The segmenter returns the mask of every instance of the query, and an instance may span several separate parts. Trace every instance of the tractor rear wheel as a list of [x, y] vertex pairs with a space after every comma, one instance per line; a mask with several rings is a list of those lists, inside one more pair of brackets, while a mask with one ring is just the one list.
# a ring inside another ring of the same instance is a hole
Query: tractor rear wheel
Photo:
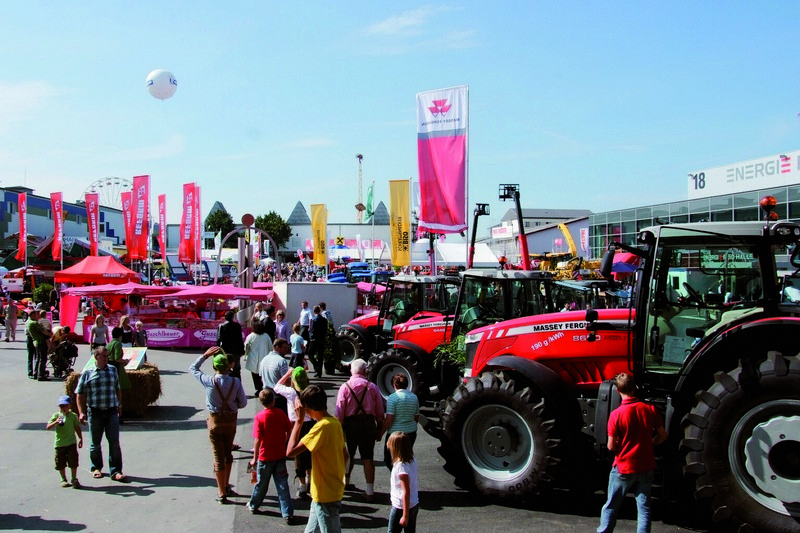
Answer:
[[428, 387], [424, 384], [422, 374], [418, 369], [417, 362], [411, 354], [395, 348], [390, 348], [385, 351], [371, 357], [368, 363], [367, 374], [369, 381], [375, 383], [384, 399], [388, 398], [394, 391], [392, 380], [397, 373], [404, 373], [408, 379], [408, 390], [415, 393], [421, 403], [428, 397]]
[[696, 395], [698, 403], [684, 418], [685, 433], [681, 444], [688, 449], [684, 473], [695, 480], [695, 498], [710, 500], [714, 521], [724, 523], [728, 529], [743, 531], [797, 531], [800, 520], [800, 361], [797, 356], [786, 357], [776, 351], [769, 351], [767, 360], [758, 365], [742, 365], [729, 372], [716, 372], [714, 385]]
[[446, 402], [442, 414], [444, 432], [453, 451], [472, 476], [474, 487], [483, 494], [503, 497], [536, 494], [553, 480], [552, 471], [561, 463], [558, 454], [561, 441], [557, 436], [557, 424], [550, 406], [537, 389], [515, 381], [510, 371], [485, 372], [461, 385]]
[[336, 336], [340, 351], [341, 366], [348, 366], [356, 359], [363, 358], [367, 355], [365, 349], [365, 344], [364, 340], [360, 334], [352, 330], [347, 329], [339, 332]]

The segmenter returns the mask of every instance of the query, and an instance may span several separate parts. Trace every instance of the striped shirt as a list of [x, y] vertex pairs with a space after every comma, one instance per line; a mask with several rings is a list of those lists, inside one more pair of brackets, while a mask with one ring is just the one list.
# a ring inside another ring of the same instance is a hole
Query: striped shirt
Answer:
[[405, 389], [395, 391], [387, 400], [387, 415], [393, 415], [392, 423], [388, 431], [389, 434], [396, 431], [402, 431], [406, 433], [417, 432], [417, 423], [414, 418], [419, 412], [419, 402], [417, 396], [412, 392]]
[[89, 408], [98, 409], [108, 409], [117, 407], [119, 404], [119, 399], [117, 393], [120, 389], [120, 384], [116, 368], [110, 365], [108, 365], [102, 369], [95, 368], [91, 370], [84, 371], [81, 375], [75, 390], [75, 394], [86, 394], [86, 403]]

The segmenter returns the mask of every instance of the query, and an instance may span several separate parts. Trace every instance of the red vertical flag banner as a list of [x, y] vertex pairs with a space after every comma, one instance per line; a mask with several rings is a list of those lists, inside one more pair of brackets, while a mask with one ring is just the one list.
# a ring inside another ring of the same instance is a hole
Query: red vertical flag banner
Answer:
[[122, 211], [127, 252], [130, 258], [133, 248], [133, 243], [131, 234], [132, 222], [132, 191], [121, 192]]
[[18, 251], [15, 257], [19, 262], [27, 263], [27, 198], [26, 193], [19, 193], [18, 198], [19, 231]]
[[87, 215], [87, 222], [90, 245], [90, 255], [94, 256], [98, 256], [99, 238], [99, 193], [87, 193], [85, 196], [85, 203]]
[[142, 260], [147, 259], [148, 245], [148, 237], [149, 185], [149, 175], [135, 176], [133, 179], [132, 202], [132, 208], [133, 222], [131, 230], [131, 236], [134, 244], [130, 259], [135, 259]]
[[51, 193], [51, 208], [54, 224], [54, 234], [51, 248], [52, 252], [52, 259], [55, 261], [60, 261], [62, 253], [63, 241], [63, 196], [61, 192]]
[[195, 193], [194, 197], [195, 199], [193, 228], [194, 242], [194, 262], [199, 263], [201, 259], [201, 252], [202, 248], [201, 243], [201, 238], [203, 230], [203, 221], [201, 215], [201, 187], [195, 183]]
[[178, 260], [187, 263], [193, 263], [195, 255], [193, 224], [195, 220], [195, 215], [194, 211], [196, 206], [195, 193], [195, 183], [188, 183], [183, 185], [183, 193], [182, 212], [180, 228], [180, 239], [178, 253]]
[[420, 203], [419, 230], [438, 234], [457, 233], [467, 230], [466, 205], [468, 158], [468, 86], [460, 86], [449, 88], [417, 93], [418, 155], [418, 164], [420, 187]]
[[162, 261], [165, 265], [167, 261], [166, 256], [166, 195], [162, 194], [158, 196], [158, 214], [159, 232], [158, 241], [161, 252]]

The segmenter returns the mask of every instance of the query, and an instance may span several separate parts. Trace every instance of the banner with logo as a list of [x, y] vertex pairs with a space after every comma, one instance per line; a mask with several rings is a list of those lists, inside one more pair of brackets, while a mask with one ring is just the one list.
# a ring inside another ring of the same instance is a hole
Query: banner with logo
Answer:
[[126, 191], [121, 193], [122, 212], [125, 235], [126, 246], [129, 257], [132, 252], [133, 242], [131, 234], [132, 222], [132, 191]]
[[411, 256], [410, 245], [411, 241], [410, 230], [410, 193], [408, 180], [389, 180], [390, 194], [390, 221], [391, 243], [391, 263], [395, 266], [411, 266]]
[[161, 253], [162, 261], [165, 265], [167, 261], [166, 256], [166, 194], [162, 194], [158, 196], [158, 213], [159, 233], [158, 240], [159, 246]]
[[327, 211], [326, 204], [311, 204], [311, 212], [312, 230], [314, 253], [313, 264], [317, 266], [323, 266], [327, 265]]
[[195, 247], [194, 230], [193, 226], [195, 222], [196, 218], [194, 213], [196, 204], [194, 183], [188, 183], [183, 185], [183, 195], [182, 212], [180, 228], [180, 239], [178, 253], [178, 257], [179, 261], [187, 263], [194, 263], [196, 255]]
[[130, 259], [135, 259], [142, 260], [147, 259], [148, 251], [148, 242], [149, 234], [148, 230], [149, 206], [149, 183], [150, 179], [149, 175], [133, 177], [132, 204], [132, 209], [133, 223], [131, 229], [131, 237], [133, 242], [133, 246], [129, 248], [130, 252]]
[[438, 234], [457, 233], [467, 230], [466, 213], [468, 141], [468, 85], [417, 93], [418, 151], [418, 163], [420, 186], [420, 201], [419, 230]]
[[61, 259], [63, 248], [63, 224], [64, 220], [63, 203], [63, 195], [60, 191], [55, 193], [51, 193], [51, 208], [54, 224], [54, 234], [51, 248], [52, 254], [52, 259], [55, 261], [60, 261]]
[[194, 202], [192, 227], [194, 243], [194, 263], [199, 263], [201, 258], [202, 250], [202, 242], [201, 240], [204, 229], [204, 224], [201, 215], [201, 187], [195, 183], [194, 186]]
[[94, 256], [98, 256], [99, 238], [99, 193], [87, 193], [85, 196], [85, 202], [87, 217], [87, 223], [90, 246], [90, 255]]
[[15, 257], [17, 260], [27, 264], [27, 197], [26, 193], [18, 193], [19, 234], [18, 251]]

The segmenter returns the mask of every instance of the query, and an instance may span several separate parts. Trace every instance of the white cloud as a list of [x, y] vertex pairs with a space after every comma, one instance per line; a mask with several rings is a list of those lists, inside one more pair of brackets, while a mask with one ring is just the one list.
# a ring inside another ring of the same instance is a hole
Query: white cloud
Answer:
[[416, 35], [421, 33], [425, 24], [437, 13], [443, 10], [442, 8], [437, 9], [430, 7], [423, 7], [416, 10], [406, 12], [393, 16], [369, 26], [366, 30], [367, 35], [409, 36]]
[[452, 10], [448, 7], [423, 7], [419, 9], [402, 13], [372, 24], [365, 31], [365, 35], [373, 40], [368, 48], [370, 54], [376, 56], [401, 55], [420, 50], [435, 48], [440, 50], [447, 49], [451, 50], [469, 48], [475, 46], [476, 31], [469, 29], [459, 29], [443, 30], [441, 22], [449, 20], [441, 15]]

